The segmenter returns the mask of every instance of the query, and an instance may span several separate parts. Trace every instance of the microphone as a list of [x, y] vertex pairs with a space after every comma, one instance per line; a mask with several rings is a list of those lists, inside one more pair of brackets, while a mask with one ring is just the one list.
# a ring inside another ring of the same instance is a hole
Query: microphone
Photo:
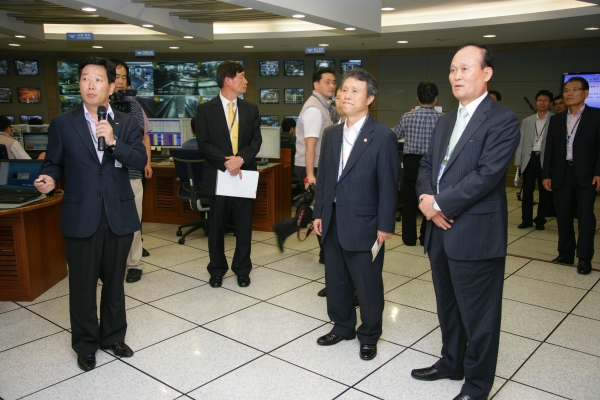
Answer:
[[[107, 119], [107, 110], [105, 106], [99, 106], [97, 110], [98, 121], [105, 120]], [[105, 138], [101, 136], [99, 137], [98, 138], [98, 151], [105, 151], [106, 147], [105, 140]]]

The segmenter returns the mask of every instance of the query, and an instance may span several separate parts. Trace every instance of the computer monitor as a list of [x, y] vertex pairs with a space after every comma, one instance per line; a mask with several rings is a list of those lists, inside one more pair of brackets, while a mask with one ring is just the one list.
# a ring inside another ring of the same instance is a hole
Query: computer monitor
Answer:
[[49, 129], [49, 124], [43, 124], [41, 125], [27, 125], [27, 132], [34, 133], [48, 133]]
[[41, 120], [39, 121], [43, 121], [43, 119], [41, 115], [21, 115], [20, 118], [20, 124], [28, 124], [30, 119], [34, 119], [35, 118]]
[[169, 148], [177, 148], [182, 146], [182, 134], [183, 132], [181, 119], [175, 118], [149, 118], [148, 120], [151, 126], [152, 130], [149, 134], [150, 140], [150, 145], [153, 146]]
[[8, 118], [11, 123], [11, 125], [14, 124], [14, 115], [3, 115], [1, 116]]
[[260, 158], [264, 161], [269, 158], [280, 158], [280, 128], [278, 127], [261, 126], [262, 145], [260, 150], [256, 156], [256, 158]]
[[48, 133], [30, 133], [24, 132], [26, 133], [22, 133], [22, 137], [23, 145], [24, 150], [28, 152], [31, 151], [46, 151], [48, 142]]

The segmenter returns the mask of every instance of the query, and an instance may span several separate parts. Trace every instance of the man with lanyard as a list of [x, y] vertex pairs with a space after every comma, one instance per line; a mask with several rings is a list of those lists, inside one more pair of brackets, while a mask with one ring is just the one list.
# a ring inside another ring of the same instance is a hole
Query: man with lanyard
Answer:
[[[550, 118], [545, 153], [543, 173], [543, 184], [546, 190], [553, 191], [557, 215], [558, 231], [558, 257], [552, 261], [565, 264], [574, 264], [575, 249], [579, 258], [578, 273], [588, 275], [591, 271], [591, 260], [594, 254], [594, 238], [596, 227], [596, 221], [593, 209], [597, 194], [600, 189], [600, 109], [586, 105], [585, 101], [589, 94], [589, 83], [582, 77], [572, 77], [566, 83], [563, 90], [564, 99], [569, 111], [555, 115]], [[573, 224], [573, 207], [576, 203], [579, 235], [576, 242]]]
[[[522, 218], [522, 223], [518, 225], [519, 230], [532, 227], [534, 221], [538, 230], [545, 230], [544, 226], [549, 209], [551, 193], [543, 188], [542, 181], [542, 169], [548, 124], [551, 115], [549, 111], [553, 96], [548, 90], [540, 90], [536, 95], [536, 103], [537, 113], [524, 119], [521, 126], [521, 134], [519, 146], [515, 154], [515, 167], [521, 171], [523, 179]], [[533, 196], [536, 181], [538, 182], [539, 192], [539, 201], [537, 213], [537, 217], [533, 220]]]

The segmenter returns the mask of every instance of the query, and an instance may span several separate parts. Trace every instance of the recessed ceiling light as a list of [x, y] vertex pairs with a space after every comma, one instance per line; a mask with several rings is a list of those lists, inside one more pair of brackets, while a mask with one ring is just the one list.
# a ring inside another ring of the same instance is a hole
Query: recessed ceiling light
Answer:
[[168, 48], [172, 49], [179, 49], [179, 47], [173, 46]]
[[102, 49], [104, 47], [102, 46], [92, 46], [92, 48], [98, 49]]
[[584, 29], [590, 31], [599, 30], [600, 28], [596, 27], [587, 27]]
[[344, 29], [347, 31], [353, 31], [357, 29], [353, 27], [352, 27], [348, 27]]
[[191, 39], [194, 37], [192, 36], [185, 36], [182, 38], [187, 39]]
[[305, 18], [305, 15], [301, 14], [295, 14], [291, 16], [294, 18], [299, 18], [297, 19]]
[[155, 26], [151, 24], [143, 24], [142, 27], [151, 28]]
[[319, 46], [323, 47], [327, 47], [330, 45], [328, 44], [319, 44]]
[[253, 46], [247, 45], [243, 47], [249, 49], [254, 48], [254, 46]]
[[392, 7], [391, 7], [384, 7], [383, 6], [382, 11], [391, 11], [396, 9]]
[[409, 42], [405, 40], [400, 40], [396, 42], [400, 44], [405, 44]]
[[15, 38], [19, 38], [23, 39], [27, 37], [23, 35], [15, 35]]
[[247, 8], [246, 9], [246, 10], [250, 10], [254, 9], [249, 7]]
[[90, 15], [88, 16], [90, 17], [100, 17], [100, 15], [94, 14]]
[[483, 37], [488, 38], [493, 38], [497, 36], [493, 34], [488, 34], [490, 35], [483, 35]]
[[82, 11], [90, 12], [94, 12], [98, 10], [92, 7], [85, 7], [81, 9], [83, 10]]
[[20, 47], [20, 44], [9, 44], [9, 46]]

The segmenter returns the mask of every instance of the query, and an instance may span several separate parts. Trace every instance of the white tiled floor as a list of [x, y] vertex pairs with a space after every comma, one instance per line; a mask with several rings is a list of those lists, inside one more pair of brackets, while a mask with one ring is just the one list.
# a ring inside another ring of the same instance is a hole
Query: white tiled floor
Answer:
[[[357, 340], [346, 341], [329, 348], [318, 347], [314, 340], [331, 329], [324, 299], [315, 295], [323, 287], [324, 267], [318, 263], [318, 246], [314, 235], [302, 244], [290, 237], [282, 254], [277, 250], [273, 233], [254, 232], [252, 285], [240, 289], [231, 273], [226, 274], [221, 290], [209, 287], [207, 240], [200, 231], [181, 246], [177, 244], [176, 225], [144, 223], [145, 246], [151, 253], [141, 282], [126, 285], [128, 325], [127, 343], [137, 352], [131, 359], [118, 359], [103, 351], [97, 353], [98, 367], [87, 374], [79, 371], [70, 343], [68, 308], [68, 283], [65, 279], [31, 303], [0, 302], [0, 399], [21, 399], [335, 399], [345, 400], [390, 399], [452, 399], [459, 391], [462, 383], [448, 380], [428, 383], [411, 379], [410, 369], [431, 365], [439, 355], [441, 344], [429, 263], [420, 246], [406, 247], [397, 235], [387, 248], [384, 269], [385, 298], [384, 329], [377, 358], [368, 362], [359, 360]], [[544, 262], [556, 257], [556, 222], [551, 218], [545, 231], [520, 230], [520, 205], [513, 190], [509, 190], [509, 237], [500, 350], [496, 378], [490, 399], [600, 399], [600, 271], [581, 277], [574, 268]], [[232, 257], [236, 239], [226, 239], [226, 254]], [[402, 233], [399, 222], [395, 233]]]

